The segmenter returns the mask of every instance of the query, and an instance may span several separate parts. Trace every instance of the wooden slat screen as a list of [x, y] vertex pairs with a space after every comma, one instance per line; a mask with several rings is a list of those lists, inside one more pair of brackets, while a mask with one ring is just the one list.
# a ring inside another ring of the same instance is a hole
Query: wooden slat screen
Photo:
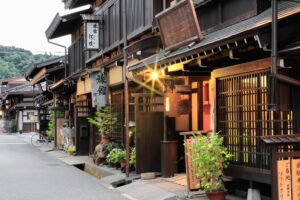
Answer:
[[292, 111], [274, 111], [269, 109], [268, 100], [268, 92], [270, 75], [269, 71], [261, 71], [257, 72], [248, 73], [236, 76], [226, 77], [217, 79], [217, 128], [225, 138], [225, 144], [228, 148], [229, 152], [234, 155], [231, 159], [232, 164], [240, 166], [252, 167], [262, 169], [270, 169], [270, 150], [260, 141], [259, 136], [293, 134], [292, 127]]
[[81, 36], [68, 48], [69, 56], [69, 63], [67, 71], [67, 76], [69, 76], [80, 71], [81, 70], [85, 69], [85, 62], [84, 47], [84, 40], [83, 36]]
[[119, 90], [117, 91], [112, 91], [111, 94], [111, 98], [112, 112], [117, 114], [118, 122], [117, 128], [115, 129], [111, 135], [111, 137], [115, 139], [119, 144], [125, 144], [125, 140], [123, 130], [124, 132], [124, 105], [123, 90]]

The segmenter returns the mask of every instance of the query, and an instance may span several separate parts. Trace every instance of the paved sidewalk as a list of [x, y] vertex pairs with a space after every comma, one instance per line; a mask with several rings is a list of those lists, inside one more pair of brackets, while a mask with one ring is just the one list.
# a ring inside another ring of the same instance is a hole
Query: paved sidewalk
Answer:
[[[160, 177], [152, 180], [140, 180], [142, 179], [135, 180], [131, 183], [117, 188], [113, 188], [111, 184], [114, 182], [119, 181], [125, 178], [125, 174], [120, 172], [120, 170], [113, 169], [106, 166], [98, 166], [93, 163], [91, 158], [87, 156], [69, 156], [66, 152], [58, 150], [52, 150], [50, 145], [42, 145], [39, 149], [44, 152], [61, 161], [68, 165], [85, 165], [85, 171], [99, 178], [101, 183], [106, 187], [110, 189], [117, 190], [122, 193], [122, 195], [128, 199], [135, 200], [184, 200], [189, 198], [186, 186], [175, 182], [171, 179], [161, 178]], [[18, 134], [18, 137], [24, 141], [30, 143], [30, 138], [33, 133], [27, 133], [25, 134]], [[199, 196], [193, 196], [192, 199], [199, 200], [207, 200], [206, 194], [203, 194]], [[237, 198], [229, 196], [225, 199], [232, 200], [241, 200], [241, 198]]]

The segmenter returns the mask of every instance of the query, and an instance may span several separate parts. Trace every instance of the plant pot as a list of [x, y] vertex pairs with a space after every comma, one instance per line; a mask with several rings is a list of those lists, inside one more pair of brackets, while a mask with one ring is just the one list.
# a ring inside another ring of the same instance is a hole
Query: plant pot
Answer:
[[206, 192], [206, 194], [209, 200], [225, 200], [226, 194], [227, 194], [227, 190], [223, 190], [225, 191], [210, 192]]
[[126, 161], [124, 160], [119, 162], [121, 163], [120, 164], [121, 168], [126, 166]]
[[106, 136], [102, 136], [101, 143], [104, 144], [108, 144], [110, 141], [110, 137]]
[[68, 152], [68, 155], [73, 156], [77, 155], [76, 154], [76, 152]]
[[54, 149], [55, 149], [55, 144], [54, 140], [51, 140], [50, 145], [51, 143], [51, 148]]

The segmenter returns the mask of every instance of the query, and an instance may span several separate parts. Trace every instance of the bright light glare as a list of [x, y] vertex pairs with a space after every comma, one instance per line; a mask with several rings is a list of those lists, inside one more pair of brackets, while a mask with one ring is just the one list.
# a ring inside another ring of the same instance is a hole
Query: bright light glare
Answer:
[[151, 78], [153, 79], [157, 79], [158, 77], [158, 73], [154, 71], [154, 72], [151, 73]]

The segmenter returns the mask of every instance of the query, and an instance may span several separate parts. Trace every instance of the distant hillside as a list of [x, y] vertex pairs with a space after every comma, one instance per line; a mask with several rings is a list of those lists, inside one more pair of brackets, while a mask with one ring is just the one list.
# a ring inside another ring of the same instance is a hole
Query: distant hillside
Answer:
[[56, 57], [56, 56], [44, 54], [38, 54], [34, 55], [28, 50], [23, 49], [14, 47], [4, 46], [0, 45], [0, 80], [11, 77], [15, 76], [24, 75], [24, 73], [29, 64], [33, 62], [39, 62]]

